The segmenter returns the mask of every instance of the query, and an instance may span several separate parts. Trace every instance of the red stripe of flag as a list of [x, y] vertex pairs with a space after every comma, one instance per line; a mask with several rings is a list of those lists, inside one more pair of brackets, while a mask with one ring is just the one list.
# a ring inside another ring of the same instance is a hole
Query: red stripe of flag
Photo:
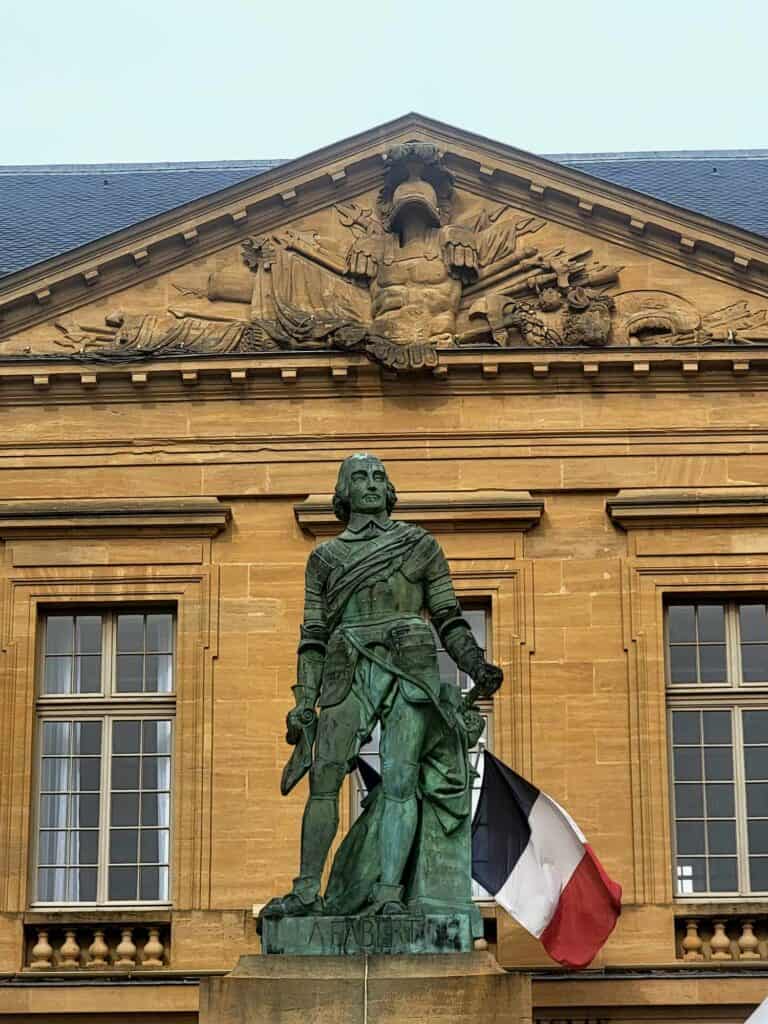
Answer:
[[562, 891], [555, 913], [541, 936], [542, 944], [552, 958], [566, 966], [576, 969], [585, 967], [592, 961], [611, 933], [619, 916], [621, 907], [621, 887], [609, 878], [589, 844], [584, 845], [585, 854]]

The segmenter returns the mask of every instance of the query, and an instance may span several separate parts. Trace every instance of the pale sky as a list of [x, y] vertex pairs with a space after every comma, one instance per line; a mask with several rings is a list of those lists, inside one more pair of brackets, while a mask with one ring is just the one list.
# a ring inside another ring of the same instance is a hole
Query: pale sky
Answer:
[[0, 164], [135, 162], [295, 157], [413, 110], [536, 153], [689, 149], [766, 148], [768, 87], [768, 2], [759, 0], [397, 0], [0, 0]]

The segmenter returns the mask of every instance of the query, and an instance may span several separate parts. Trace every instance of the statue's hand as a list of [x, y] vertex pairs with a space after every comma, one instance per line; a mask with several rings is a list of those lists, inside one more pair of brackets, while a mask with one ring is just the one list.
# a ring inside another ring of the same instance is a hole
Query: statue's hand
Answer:
[[503, 672], [499, 667], [487, 662], [483, 662], [479, 670], [474, 678], [474, 681], [482, 698], [489, 698], [499, 689], [503, 681]]
[[316, 718], [316, 712], [314, 708], [304, 705], [298, 705], [288, 712], [286, 719], [286, 741], [289, 745], [293, 746], [297, 744], [303, 732]]

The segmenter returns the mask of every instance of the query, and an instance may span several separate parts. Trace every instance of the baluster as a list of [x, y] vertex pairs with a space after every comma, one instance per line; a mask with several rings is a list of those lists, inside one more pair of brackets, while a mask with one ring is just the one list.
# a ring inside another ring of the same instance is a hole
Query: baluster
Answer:
[[52, 963], [53, 949], [48, 940], [48, 931], [45, 929], [37, 929], [37, 940], [31, 951], [32, 960], [29, 965], [31, 969], [38, 970], [52, 969]]
[[65, 930], [65, 940], [60, 948], [59, 953], [60, 960], [58, 965], [59, 969], [77, 969], [80, 965], [80, 947], [76, 941], [75, 936], [75, 930]]
[[751, 960], [760, 959], [760, 954], [758, 950], [759, 941], [753, 930], [754, 924], [754, 920], [750, 919], [746, 919], [741, 922], [742, 930], [737, 942], [740, 951], [739, 955], [739, 959]]
[[683, 959], [687, 961], [698, 961], [703, 960], [703, 955], [702, 951], [703, 943], [698, 930], [698, 920], [692, 919], [686, 921], [686, 934], [682, 942], [682, 947], [684, 951]]
[[86, 966], [91, 969], [104, 969], [109, 966], [107, 958], [109, 953], [109, 948], [105, 940], [103, 929], [95, 929], [93, 941], [89, 947], [88, 952], [90, 958]]
[[159, 929], [150, 927], [149, 930], [149, 937], [145, 943], [143, 953], [142, 966], [146, 968], [159, 968], [164, 966], [164, 946], [159, 937]]
[[729, 960], [733, 958], [730, 940], [725, 932], [726, 922], [723, 920], [713, 921], [714, 933], [710, 941], [711, 959], [716, 960]]
[[120, 967], [135, 967], [136, 961], [136, 946], [132, 939], [132, 928], [121, 928], [122, 938], [115, 951], [117, 957], [114, 962], [115, 966]]

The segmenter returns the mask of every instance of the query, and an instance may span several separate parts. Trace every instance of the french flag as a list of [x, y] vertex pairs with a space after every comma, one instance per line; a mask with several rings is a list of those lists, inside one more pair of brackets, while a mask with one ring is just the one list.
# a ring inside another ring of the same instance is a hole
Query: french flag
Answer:
[[483, 752], [483, 777], [472, 826], [472, 872], [474, 880], [484, 887], [503, 908], [542, 943], [551, 958], [570, 968], [584, 968], [592, 961], [613, 930], [621, 909], [621, 887], [609, 878], [575, 822], [562, 807], [486, 751]]

